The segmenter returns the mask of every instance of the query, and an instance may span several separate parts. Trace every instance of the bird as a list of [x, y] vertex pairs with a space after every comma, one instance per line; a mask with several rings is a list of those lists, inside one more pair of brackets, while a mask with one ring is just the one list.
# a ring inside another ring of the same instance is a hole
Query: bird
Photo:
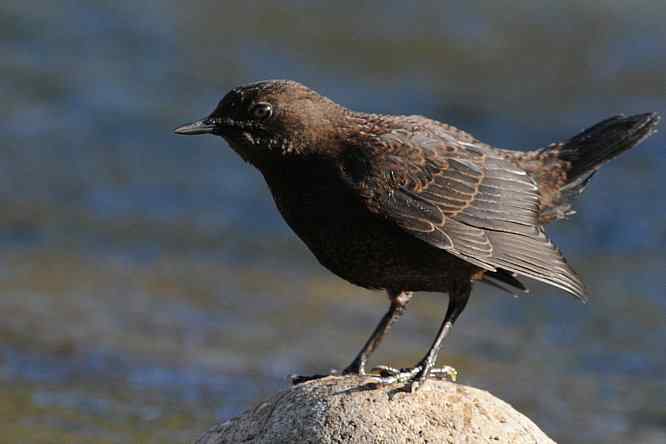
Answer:
[[[588, 297], [583, 282], [545, 232], [545, 225], [574, 215], [573, 204], [602, 165], [654, 134], [661, 117], [656, 113], [613, 116], [594, 125], [567, 140], [528, 151], [495, 148], [459, 128], [422, 116], [377, 114], [352, 111], [294, 80], [268, 80], [239, 86], [226, 93], [209, 117], [175, 128], [176, 135], [209, 134], [222, 137], [239, 156], [261, 172], [282, 217], [323, 266], [346, 281], [367, 289], [385, 290], [390, 306], [354, 360], [342, 371], [342, 375], [367, 375], [366, 363], [393, 324], [400, 318], [416, 291], [448, 293], [448, 303], [441, 326], [425, 355], [412, 367], [398, 369], [388, 366], [378, 366], [375, 381], [384, 384], [400, 383], [414, 392], [435, 374], [450, 374], [451, 367], [435, 368], [440, 348], [467, 304], [474, 284], [485, 283], [514, 294], [528, 292], [523, 277], [559, 288], [584, 303]], [[298, 383], [324, 375], [297, 378]]]

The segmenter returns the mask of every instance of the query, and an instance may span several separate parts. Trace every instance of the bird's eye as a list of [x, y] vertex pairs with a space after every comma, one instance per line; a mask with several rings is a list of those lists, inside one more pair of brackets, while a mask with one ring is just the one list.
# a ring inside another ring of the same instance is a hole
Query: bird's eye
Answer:
[[265, 120], [269, 118], [272, 114], [272, 106], [268, 103], [257, 103], [251, 108], [251, 113], [254, 118], [258, 120]]

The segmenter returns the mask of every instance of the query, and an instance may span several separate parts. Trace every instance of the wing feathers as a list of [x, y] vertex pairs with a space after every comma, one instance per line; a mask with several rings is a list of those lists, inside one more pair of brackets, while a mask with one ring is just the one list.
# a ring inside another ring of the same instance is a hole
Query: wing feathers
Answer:
[[[394, 131], [380, 138], [380, 145], [373, 155], [373, 168], [365, 182], [362, 195], [374, 199], [369, 208], [379, 212], [416, 237], [493, 273], [508, 276], [515, 273], [550, 284], [571, 293], [580, 299], [584, 299], [584, 289], [582, 283], [554, 245], [548, 240], [538, 223], [539, 190], [530, 176], [514, 163], [499, 156], [489, 147], [480, 143], [459, 140], [443, 127], [438, 127], [441, 133], [429, 126], [416, 131]], [[394, 185], [386, 191], [385, 178], [388, 170]], [[372, 177], [382, 177], [375, 182]]]

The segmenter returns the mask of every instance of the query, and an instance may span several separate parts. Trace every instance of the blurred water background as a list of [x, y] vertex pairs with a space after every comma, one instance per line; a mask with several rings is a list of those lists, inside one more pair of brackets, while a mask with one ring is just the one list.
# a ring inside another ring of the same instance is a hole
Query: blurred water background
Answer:
[[[442, 2], [199, 1], [3, 1], [0, 7], [0, 292], [0, 443], [173, 443], [191, 440], [213, 423], [243, 411], [260, 398], [286, 387], [289, 373], [311, 373], [344, 366], [352, 358], [386, 308], [385, 294], [355, 288], [325, 271], [281, 220], [259, 175], [241, 162], [218, 137], [182, 138], [171, 135], [172, 127], [207, 114], [227, 90], [241, 83], [268, 78], [291, 78], [302, 82], [356, 110], [424, 114], [468, 130], [482, 140], [503, 147], [535, 147], [571, 136], [577, 131], [613, 114], [666, 110], [666, 2], [653, 0]], [[591, 288], [591, 304], [582, 305], [554, 289], [534, 284], [531, 294], [519, 299], [478, 287], [440, 360], [459, 369], [461, 382], [490, 390], [528, 415], [557, 441], [572, 443], [666, 443], [666, 198], [666, 139], [663, 131], [606, 168], [592, 181], [574, 219], [551, 228], [552, 235]], [[420, 294], [372, 362], [408, 365], [420, 357], [432, 339], [446, 307], [445, 295]]]

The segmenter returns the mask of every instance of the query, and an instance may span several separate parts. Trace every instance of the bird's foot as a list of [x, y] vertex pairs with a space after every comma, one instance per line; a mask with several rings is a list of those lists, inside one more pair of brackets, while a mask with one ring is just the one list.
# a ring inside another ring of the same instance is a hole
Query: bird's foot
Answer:
[[373, 378], [373, 382], [384, 385], [398, 384], [408, 384], [407, 388], [409, 392], [415, 392], [425, 382], [427, 378], [446, 379], [455, 382], [458, 374], [455, 368], [449, 366], [445, 366], [441, 368], [433, 368], [427, 369], [424, 364], [419, 364], [412, 368], [403, 368], [399, 369], [383, 365], [377, 366], [371, 370], [380, 374]]
[[307, 376], [297, 375], [290, 375], [290, 380], [293, 386], [309, 381], [320, 379], [331, 376], [366, 376], [366, 360], [363, 358], [356, 358], [351, 364], [341, 371], [332, 368], [328, 374], [319, 374]]
[[359, 376], [366, 376], [366, 372], [365, 365], [366, 364], [365, 360], [359, 360], [357, 359], [348, 366], [343, 370], [342, 369], [341, 375], [346, 376], [346, 375]]
[[328, 374], [303, 375], [292, 374], [288, 377], [292, 385], [296, 385], [301, 384], [306, 382], [320, 379], [332, 376], [342, 376], [348, 374], [345, 369], [342, 373], [336, 369], [331, 369]]

